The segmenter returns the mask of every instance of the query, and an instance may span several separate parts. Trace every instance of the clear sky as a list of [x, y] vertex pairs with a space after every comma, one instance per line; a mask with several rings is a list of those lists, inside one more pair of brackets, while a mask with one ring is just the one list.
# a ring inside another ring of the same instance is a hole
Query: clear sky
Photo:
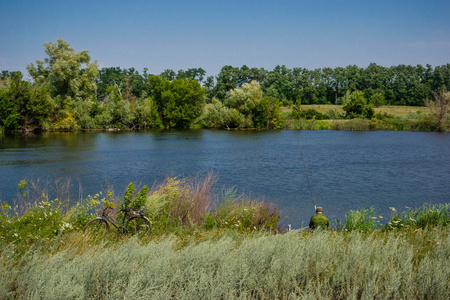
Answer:
[[363, 68], [372, 62], [385, 66], [404, 64], [416, 65], [429, 63], [434, 66], [450, 63], [450, 0], [444, 0], [275, 0], [241, 1], [189, 0], [164, 0], [121, 1], [111, 0], [76, 1], [0, 0], [0, 64], [3, 70], [18, 70], [28, 74], [25, 66], [45, 57], [43, 43], [61, 38], [69, 42], [77, 52], [86, 48], [93, 60], [97, 60], [100, 67], [118, 66], [124, 68], [134, 67], [141, 72], [146, 66], [150, 73], [158, 74], [165, 69], [183, 69], [201, 67], [211, 75], [217, 75], [223, 65], [261, 67], [271, 70], [277, 65], [285, 65], [290, 68], [297, 67], [313, 68], [346, 66], [353, 63]]

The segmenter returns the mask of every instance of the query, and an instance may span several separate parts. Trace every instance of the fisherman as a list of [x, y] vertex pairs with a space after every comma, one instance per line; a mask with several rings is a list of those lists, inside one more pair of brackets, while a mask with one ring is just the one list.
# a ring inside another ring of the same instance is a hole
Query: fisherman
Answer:
[[323, 215], [323, 208], [321, 207], [317, 207], [316, 210], [316, 215], [312, 216], [310, 220], [309, 227], [312, 230], [320, 227], [324, 229], [326, 229], [330, 226], [329, 221], [327, 217]]

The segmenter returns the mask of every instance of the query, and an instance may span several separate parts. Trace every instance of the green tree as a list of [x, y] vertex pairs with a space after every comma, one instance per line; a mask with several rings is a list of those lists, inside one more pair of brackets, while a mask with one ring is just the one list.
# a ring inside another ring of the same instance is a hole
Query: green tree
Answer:
[[196, 118], [202, 113], [204, 90], [196, 79], [177, 79], [170, 81], [160, 76], [150, 75], [147, 82], [153, 98], [157, 107], [158, 113], [163, 126], [167, 127], [184, 128], [189, 127]]
[[55, 107], [57, 114], [61, 112], [66, 115], [73, 109], [74, 101], [83, 101], [95, 97], [96, 81], [98, 74], [97, 61], [91, 62], [88, 51], [84, 50], [77, 52], [71, 47], [69, 43], [59, 38], [56, 43], [49, 42], [44, 44], [45, 52], [47, 56], [43, 61], [37, 60], [36, 65], [32, 63], [27, 66], [27, 68], [36, 85], [44, 87], [48, 89], [56, 105]]
[[48, 90], [44, 87], [40, 86], [34, 87], [29, 82], [22, 80], [22, 75], [14, 76], [10, 83], [0, 89], [0, 126], [1, 126], [10, 131], [18, 131], [24, 133], [31, 132], [37, 129], [41, 129], [48, 126], [48, 119], [52, 110], [52, 104]]
[[227, 93], [227, 92], [240, 86], [238, 83], [240, 76], [240, 72], [239, 68], [234, 67], [227, 65], [222, 68], [218, 75], [216, 79], [217, 79], [216, 84], [213, 90], [212, 96], [216, 97], [223, 102]]
[[122, 69], [119, 67], [110, 67], [106, 68], [102, 68], [99, 72], [99, 77], [97, 81], [97, 100], [103, 100], [107, 95], [106, 91], [108, 87], [113, 86], [117, 87], [120, 92], [125, 100], [129, 100], [129, 98], [136, 97], [142, 97], [145, 92], [147, 92], [146, 87], [143, 76], [137, 71], [133, 68], [126, 69]]
[[206, 71], [204, 69], [200, 68], [191, 68], [185, 71], [183, 70], [179, 70], [176, 76], [176, 79], [196, 79], [200, 83], [202, 82], [205, 75], [206, 75]]
[[374, 93], [370, 98], [369, 103], [376, 107], [378, 107], [384, 105], [385, 101], [384, 95], [381, 93]]
[[370, 119], [373, 115], [374, 111], [371, 105], [367, 105], [366, 98], [365, 100], [363, 92], [359, 91], [353, 91], [350, 95], [348, 102], [344, 104], [343, 109], [346, 113], [346, 118], [366, 118]]
[[213, 128], [239, 128], [245, 126], [245, 122], [246, 120], [243, 114], [240, 113], [237, 109], [233, 108], [228, 108], [221, 102], [217, 98], [213, 98], [212, 103], [208, 107], [208, 116], [205, 122], [206, 126]]
[[282, 128], [284, 124], [284, 119], [283, 121], [282, 114], [281, 106], [280, 101], [274, 98], [264, 97], [259, 103], [256, 108], [255, 116], [253, 118], [253, 123], [256, 128], [277, 129]]
[[254, 113], [256, 108], [259, 104], [261, 100], [262, 96], [262, 92], [260, 84], [255, 81], [250, 82], [252, 83], [247, 83], [240, 87], [234, 89], [227, 92], [226, 97], [224, 103], [227, 107], [236, 109], [245, 116], [250, 116]]
[[129, 127], [133, 118], [130, 108], [130, 102], [123, 100], [123, 99], [117, 87], [112, 86], [107, 89], [107, 96], [104, 102], [101, 106], [101, 112], [96, 116], [95, 120], [97, 124], [103, 127]]
[[139, 98], [135, 101], [131, 107], [131, 111], [133, 116], [134, 117], [132, 121], [133, 125], [132, 129], [137, 128], [156, 128], [160, 126], [160, 122], [158, 113], [157, 108], [155, 103], [151, 97], [145, 98]]
[[[267, 76], [264, 82], [263, 87], [264, 92], [269, 91], [270, 88], [275, 89], [277, 93], [278, 98], [285, 104], [293, 103], [296, 99], [293, 86], [293, 77], [292, 70], [283, 65], [284, 66], [276, 66], [273, 71], [268, 72]], [[267, 94], [265, 96], [271, 96], [274, 94]]]

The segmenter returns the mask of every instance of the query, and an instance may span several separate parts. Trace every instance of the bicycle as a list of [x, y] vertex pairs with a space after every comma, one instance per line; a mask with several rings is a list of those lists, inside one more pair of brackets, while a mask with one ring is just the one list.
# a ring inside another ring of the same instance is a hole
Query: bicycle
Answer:
[[109, 224], [112, 224], [119, 233], [130, 233], [134, 235], [137, 234], [151, 234], [151, 222], [145, 215], [147, 211], [144, 205], [139, 211], [134, 211], [129, 208], [122, 209], [119, 211], [124, 212], [124, 215], [121, 223], [116, 222], [115, 220], [108, 216], [110, 208], [105, 208], [102, 213], [102, 215], [95, 218], [89, 221], [85, 226], [83, 232], [84, 235], [99, 235], [103, 237], [109, 231]]

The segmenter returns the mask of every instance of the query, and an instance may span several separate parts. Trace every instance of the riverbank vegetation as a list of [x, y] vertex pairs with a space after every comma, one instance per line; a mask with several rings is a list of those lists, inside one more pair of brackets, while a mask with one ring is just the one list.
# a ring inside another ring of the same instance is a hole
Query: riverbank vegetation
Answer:
[[[343, 299], [350, 298], [447, 299], [450, 295], [450, 289], [447, 283], [450, 278], [450, 204], [426, 204], [419, 208], [409, 208], [403, 211], [391, 208], [392, 214], [385, 223], [370, 207], [348, 212], [343, 223], [334, 223], [332, 230], [315, 230], [302, 229], [288, 232], [277, 227], [280, 214], [274, 205], [237, 195], [233, 190], [215, 191], [215, 176], [209, 175], [192, 180], [171, 177], [152, 187], [129, 185], [123, 196], [119, 197], [111, 191], [87, 197], [70, 206], [62, 183], [55, 190], [60, 198], [49, 200], [38, 185], [21, 181], [16, 205], [2, 204], [0, 218], [0, 268], [3, 275], [0, 284], [0, 298], [54, 298], [77, 299], [104, 298], [169, 298], [208, 299], [227, 298], [261, 299], [324, 298]], [[100, 210], [106, 207], [113, 208], [113, 216], [124, 205], [134, 208], [145, 205], [153, 226], [151, 236], [136, 237], [111, 233], [103, 237], [82, 234], [83, 225]]]
[[[447, 131], [450, 123], [449, 115], [450, 64], [433, 67], [426, 65], [408, 66], [402, 65], [387, 67], [371, 64], [365, 68], [354, 66], [310, 70], [302, 68], [291, 69], [280, 65], [271, 70], [257, 68], [224, 66], [217, 76], [206, 76], [206, 71], [201, 68], [175, 71], [166, 70], [160, 74], [152, 74], [145, 68], [141, 74], [133, 68], [123, 69], [117, 67], [99, 68], [96, 61], [92, 61], [86, 50], [77, 52], [64, 40], [58, 39], [56, 43], [50, 42], [44, 44], [46, 57], [27, 66], [32, 82], [26, 81], [20, 72], [3, 71], [0, 77], [0, 132], [14, 132], [25, 133], [44, 130], [175, 128], [201, 127], [230, 129], [255, 128], [380, 130]], [[397, 107], [406, 105], [415, 107], [399, 117], [396, 113]], [[331, 106], [324, 113], [304, 105]], [[430, 108], [426, 111], [422, 109], [425, 105]]]

